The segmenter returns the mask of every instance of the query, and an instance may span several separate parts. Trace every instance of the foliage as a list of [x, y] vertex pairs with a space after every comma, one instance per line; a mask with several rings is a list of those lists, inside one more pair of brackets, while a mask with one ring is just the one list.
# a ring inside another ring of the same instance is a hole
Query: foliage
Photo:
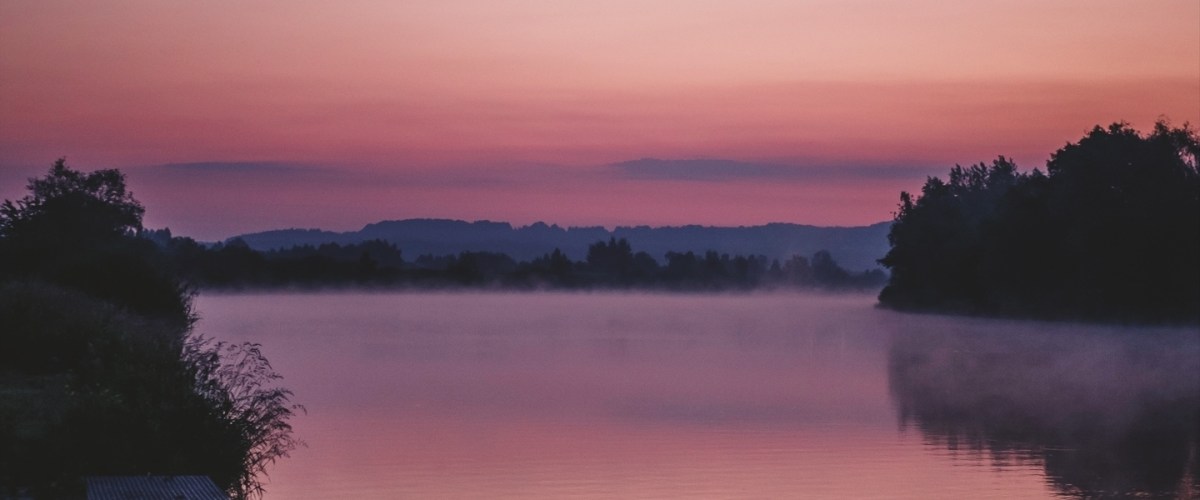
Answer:
[[237, 239], [207, 248], [187, 238], [162, 238], [163, 232], [153, 234], [180, 271], [200, 286], [213, 288], [366, 286], [373, 287], [497, 287], [521, 289], [538, 288], [643, 288], [681, 290], [714, 290], [791, 287], [837, 289], [861, 289], [881, 286], [887, 277], [879, 270], [854, 273], [842, 268], [828, 251], [818, 251], [811, 259], [796, 255], [784, 263], [770, 262], [766, 257], [722, 254], [712, 251], [703, 254], [668, 252], [663, 266], [645, 252], [635, 252], [628, 240], [612, 238], [590, 245], [586, 261], [573, 262], [559, 249], [527, 262], [518, 262], [506, 254], [495, 252], [464, 252], [446, 256], [420, 255], [411, 264], [400, 259], [400, 251], [392, 244], [377, 240], [345, 245], [333, 243], [259, 252]]
[[122, 305], [142, 314], [170, 320], [183, 326], [192, 320], [187, 285], [171, 273], [162, 253], [150, 241], [132, 236], [142, 230], [143, 208], [125, 188], [123, 175], [117, 170], [102, 170], [83, 174], [66, 166], [64, 159], [58, 159], [44, 178], [29, 180], [30, 194], [15, 202], [7, 200], [0, 206], [0, 280], [36, 280], [65, 286]]
[[119, 171], [103, 171], [87, 174], [71, 170], [60, 159], [45, 178], [30, 180], [30, 195], [17, 202], [4, 202], [0, 215], [0, 379], [0, 393], [22, 395], [0, 405], [0, 496], [19, 495], [21, 489], [43, 498], [77, 495], [81, 476], [101, 474], [204, 474], [240, 497], [262, 492], [259, 478], [267, 465], [297, 446], [287, 420], [300, 408], [290, 404], [291, 392], [273, 386], [279, 376], [272, 371], [256, 345], [230, 346], [192, 338], [191, 290], [174, 271], [174, 262], [151, 239], [140, 237], [142, 208], [126, 190]]
[[236, 480], [237, 490], [245, 494], [261, 495], [263, 488], [259, 478], [266, 475], [268, 466], [303, 444], [292, 435], [292, 428], [288, 421], [303, 407], [291, 403], [292, 391], [273, 385], [282, 377], [273, 370], [261, 350], [261, 345], [252, 343], [234, 344], [213, 341], [199, 337], [190, 337], [185, 347], [183, 357], [193, 379], [193, 386], [209, 408], [217, 411], [218, 418], [233, 434], [241, 445], [240, 452], [241, 462]]
[[608, 242], [600, 241], [589, 246], [584, 268], [593, 275], [593, 280], [614, 284], [623, 284], [628, 285], [636, 281], [644, 281], [657, 271], [657, 263], [645, 252], [634, 253], [630, 244], [626, 239], [610, 238]]
[[66, 166], [65, 159], [60, 158], [53, 165], [45, 178], [31, 179], [28, 185], [29, 195], [15, 202], [7, 200], [0, 206], [0, 238], [20, 237], [24, 235], [61, 238], [73, 242], [126, 235], [141, 230], [144, 209], [125, 188], [123, 174], [116, 170], [99, 170], [89, 173], [75, 171]]
[[1200, 176], [1197, 172], [1200, 147], [1195, 131], [1159, 122], [1152, 133], [1143, 136], [1123, 122], [1092, 130], [1077, 143], [1068, 144], [1050, 157], [1045, 174], [1038, 170], [1021, 174], [1006, 157], [967, 168], [955, 166], [946, 182], [936, 177], [927, 180], [918, 199], [904, 192], [888, 239], [892, 249], [880, 262], [891, 270], [891, 279], [880, 295], [881, 304], [903, 309], [936, 309], [962, 312], [1148, 321], [1193, 321], [1200, 317], [1200, 192]]

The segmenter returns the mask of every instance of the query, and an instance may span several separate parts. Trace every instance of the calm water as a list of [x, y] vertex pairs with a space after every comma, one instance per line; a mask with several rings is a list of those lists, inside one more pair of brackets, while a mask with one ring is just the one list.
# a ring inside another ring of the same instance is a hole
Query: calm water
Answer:
[[401, 294], [204, 295], [198, 301], [200, 333], [225, 340], [259, 342], [309, 412], [295, 421], [296, 433], [310, 445], [273, 467], [267, 498], [1021, 498], [1190, 497], [1200, 490], [1200, 333], [1192, 329], [1139, 329], [906, 315], [873, 309], [872, 297], [783, 295], [725, 296], [614, 294]]

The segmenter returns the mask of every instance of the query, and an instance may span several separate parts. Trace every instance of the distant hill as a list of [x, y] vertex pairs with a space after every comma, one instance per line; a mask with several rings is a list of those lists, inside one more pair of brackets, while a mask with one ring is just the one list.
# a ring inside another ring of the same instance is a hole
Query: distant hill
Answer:
[[645, 251], [661, 262], [667, 251], [714, 251], [732, 254], [758, 254], [781, 259], [796, 255], [810, 256], [820, 250], [828, 250], [844, 268], [856, 271], [878, 268], [877, 260], [889, 251], [886, 236], [891, 223], [885, 222], [859, 227], [826, 227], [781, 223], [757, 226], [717, 227], [692, 225], [676, 227], [618, 227], [611, 231], [601, 227], [561, 227], [540, 222], [518, 228], [503, 222], [435, 219], [409, 219], [368, 224], [359, 231], [335, 232], [312, 229], [287, 229], [237, 235], [253, 249], [265, 250], [326, 243], [350, 244], [373, 239], [382, 239], [397, 244], [408, 260], [426, 254], [440, 255], [455, 254], [464, 251], [488, 251], [505, 253], [518, 260], [530, 260], [560, 248], [571, 260], [585, 259], [588, 245], [612, 237], [628, 239], [635, 251]]

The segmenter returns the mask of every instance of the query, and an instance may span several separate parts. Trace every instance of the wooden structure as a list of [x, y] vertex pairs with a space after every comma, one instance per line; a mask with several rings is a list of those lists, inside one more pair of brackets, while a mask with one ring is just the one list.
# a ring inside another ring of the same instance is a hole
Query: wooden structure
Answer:
[[86, 500], [226, 500], [230, 498], [207, 476], [94, 476], [85, 478], [87, 493]]

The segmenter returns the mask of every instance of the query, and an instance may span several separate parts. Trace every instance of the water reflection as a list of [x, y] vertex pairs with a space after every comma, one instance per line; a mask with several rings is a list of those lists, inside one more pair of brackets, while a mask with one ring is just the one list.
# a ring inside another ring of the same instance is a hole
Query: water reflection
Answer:
[[916, 426], [930, 443], [952, 450], [985, 455], [997, 463], [1028, 460], [1041, 463], [1052, 486], [1062, 495], [1086, 498], [1144, 497], [1167, 498], [1195, 498], [1200, 492], [1200, 335], [1195, 330], [1098, 328], [1013, 322], [980, 321], [965, 327], [898, 332], [893, 339], [888, 362], [889, 386], [902, 427]]
[[[510, 498], [514, 499], [767, 498], [991, 499], [1116, 496], [1145, 490], [1172, 497], [1179, 482], [1194, 485], [1195, 429], [1200, 342], [1177, 331], [1131, 331], [899, 314], [874, 308], [870, 296], [569, 294], [287, 294], [200, 296], [201, 333], [228, 340], [262, 342], [309, 412], [297, 420], [297, 433], [310, 445], [272, 470], [267, 499]], [[910, 429], [897, 433], [897, 414]]]

